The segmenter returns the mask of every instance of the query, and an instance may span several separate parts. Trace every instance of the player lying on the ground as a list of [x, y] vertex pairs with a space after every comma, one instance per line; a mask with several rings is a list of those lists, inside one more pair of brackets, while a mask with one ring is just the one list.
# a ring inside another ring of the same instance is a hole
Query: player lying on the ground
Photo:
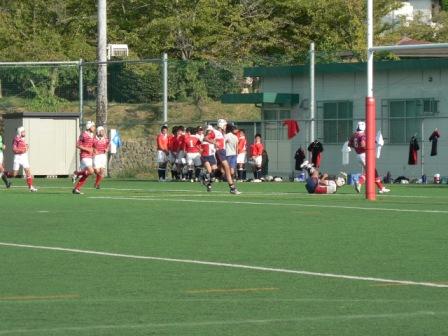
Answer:
[[334, 180], [330, 180], [328, 174], [325, 173], [321, 175], [318, 169], [314, 168], [307, 160], [301, 166], [302, 169], [307, 169], [309, 176], [306, 181], [305, 187], [310, 194], [332, 194], [336, 193], [338, 188], [343, 186], [345, 183], [345, 174], [342, 174]]

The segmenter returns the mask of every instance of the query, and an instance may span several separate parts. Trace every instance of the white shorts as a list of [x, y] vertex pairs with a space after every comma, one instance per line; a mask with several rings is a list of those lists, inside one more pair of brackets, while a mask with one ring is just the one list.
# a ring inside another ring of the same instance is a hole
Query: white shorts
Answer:
[[162, 164], [166, 163], [168, 160], [168, 158], [165, 152], [161, 150], [158, 150], [157, 153], [157, 157], [156, 159], [157, 163]]
[[337, 190], [337, 186], [335, 181], [331, 180], [328, 181], [327, 189], [327, 193], [330, 194], [336, 193]]
[[176, 156], [173, 152], [169, 152], [168, 157], [169, 158], [167, 158], [170, 163], [173, 164], [174, 164], [176, 160]]
[[198, 167], [202, 165], [201, 154], [199, 153], [187, 153], [186, 161], [188, 166], [193, 166]]
[[241, 153], [237, 155], [237, 162], [238, 164], [242, 164], [246, 163], [247, 159], [246, 161], [246, 153]]
[[26, 153], [22, 154], [15, 154], [14, 157], [13, 170], [16, 171], [20, 169], [20, 167], [23, 167], [25, 169], [31, 168], [30, 167], [28, 158], [28, 154]]
[[3, 165], [4, 156], [3, 155], [3, 151], [0, 151], [0, 165]]
[[186, 156], [184, 151], [179, 151], [181, 152], [178, 152], [175, 162], [175, 163], [180, 164], [186, 164], [187, 160], [186, 162]]
[[99, 155], [95, 155], [93, 161], [93, 167], [97, 169], [103, 168], [105, 169], [107, 165], [107, 155], [105, 154], [97, 154]]
[[80, 164], [80, 170], [83, 170], [87, 168], [91, 168], [93, 165], [93, 159], [91, 158], [82, 158]]
[[261, 167], [262, 163], [262, 156], [261, 155], [253, 157], [254, 161], [254, 163], [257, 167]]
[[362, 154], [357, 154], [357, 158], [359, 163], [364, 166], [366, 165], [366, 154], [364, 153], [360, 153]]

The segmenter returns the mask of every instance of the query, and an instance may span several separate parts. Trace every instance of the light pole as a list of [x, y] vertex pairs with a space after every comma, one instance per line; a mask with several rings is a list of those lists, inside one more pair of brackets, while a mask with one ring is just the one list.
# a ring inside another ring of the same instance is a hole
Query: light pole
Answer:
[[97, 53], [98, 68], [97, 77], [97, 94], [96, 117], [96, 121], [97, 125], [107, 126], [107, 106], [108, 102], [107, 91], [107, 4], [106, 0], [98, 0], [98, 30]]

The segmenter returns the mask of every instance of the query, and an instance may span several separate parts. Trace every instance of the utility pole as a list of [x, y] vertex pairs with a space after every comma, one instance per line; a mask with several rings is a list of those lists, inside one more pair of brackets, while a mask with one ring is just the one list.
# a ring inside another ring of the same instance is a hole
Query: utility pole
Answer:
[[310, 143], [314, 141], [315, 139], [315, 44], [313, 41], [310, 46], [310, 52], [309, 50], [310, 56], [310, 121]]
[[107, 92], [107, 4], [107, 0], [98, 0], [98, 29], [97, 52], [98, 69], [97, 76], [97, 94], [96, 117], [96, 124], [98, 125], [107, 126], [107, 105], [108, 101]]
[[167, 53], [163, 53], [163, 121], [165, 125], [168, 121], [168, 57]]

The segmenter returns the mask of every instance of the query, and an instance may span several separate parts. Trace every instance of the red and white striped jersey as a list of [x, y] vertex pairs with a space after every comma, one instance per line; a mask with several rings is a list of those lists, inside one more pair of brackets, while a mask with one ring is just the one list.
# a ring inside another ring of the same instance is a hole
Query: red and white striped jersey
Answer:
[[201, 155], [204, 156], [202, 157], [215, 155], [216, 152], [215, 145], [206, 141], [203, 141], [201, 145]]
[[110, 142], [108, 138], [106, 137], [101, 137], [101, 138], [97, 136], [96, 138], [95, 136], [93, 143], [93, 147], [95, 150], [95, 154], [105, 154], [108, 150], [109, 144]]
[[19, 135], [18, 135], [14, 138], [13, 143], [13, 152], [16, 154], [23, 154], [27, 152], [27, 144], [24, 137], [22, 137]]
[[[87, 148], [93, 148], [94, 136], [95, 135], [90, 132], [86, 131], [84, 131], [80, 136], [78, 140], [77, 145], [80, 146]], [[80, 149], [80, 155], [81, 159], [86, 158], [91, 158], [93, 157], [93, 153], [85, 150]]]

